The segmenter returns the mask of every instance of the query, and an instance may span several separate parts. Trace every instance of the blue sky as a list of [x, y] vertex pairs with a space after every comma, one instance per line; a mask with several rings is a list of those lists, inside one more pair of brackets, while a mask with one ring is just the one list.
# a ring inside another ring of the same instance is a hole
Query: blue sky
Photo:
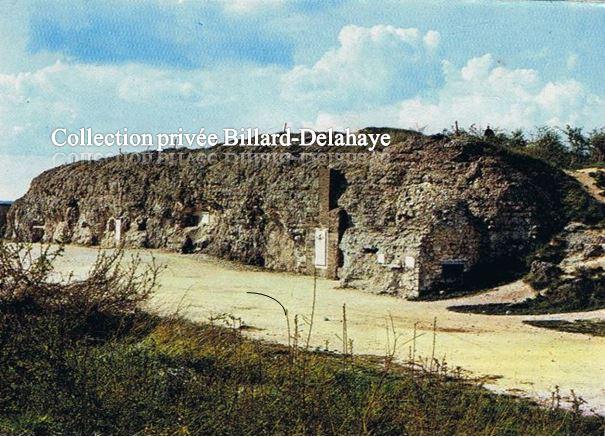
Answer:
[[56, 163], [50, 139], [51, 129], [90, 127], [104, 133], [125, 127], [138, 132], [172, 131], [177, 129], [218, 131], [227, 127], [257, 127], [275, 131], [287, 121], [293, 127], [338, 128], [383, 125], [439, 131], [459, 120], [461, 124], [494, 125], [509, 129], [571, 123], [590, 129], [605, 126], [605, 61], [601, 53], [605, 42], [605, 5], [595, 3], [522, 1], [400, 1], [396, 2], [252, 0], [216, 1], [169, 0], [118, 2], [0, 0], [0, 189], [0, 199], [13, 199], [23, 194], [33, 176]]

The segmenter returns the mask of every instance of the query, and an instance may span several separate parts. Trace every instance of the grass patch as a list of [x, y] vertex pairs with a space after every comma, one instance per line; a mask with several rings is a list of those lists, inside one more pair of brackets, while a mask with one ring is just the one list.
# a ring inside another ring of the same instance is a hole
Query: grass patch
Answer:
[[0, 434], [440, 434], [604, 434], [603, 417], [581, 415], [578, 397], [564, 410], [557, 395], [549, 407], [540, 406], [532, 401], [494, 393], [483, 388], [480, 381], [464, 377], [459, 370], [449, 368], [445, 362], [419, 363], [411, 367], [395, 365], [391, 353], [385, 357], [366, 357], [315, 352], [298, 347], [295, 336], [292, 348], [246, 339], [239, 329], [190, 322], [177, 317], [159, 318], [143, 311], [142, 306], [154, 287], [157, 269], [141, 269], [137, 260], [124, 268], [119, 254], [100, 258], [87, 279], [65, 283], [52, 282], [52, 258], [58, 254], [46, 252], [37, 258], [21, 247], [0, 246], [0, 381]]
[[523, 321], [523, 323], [533, 326], [565, 332], [578, 333], [591, 335], [605, 337], [605, 320], [598, 320], [577, 320], [573, 321], [557, 320], [531, 320]]

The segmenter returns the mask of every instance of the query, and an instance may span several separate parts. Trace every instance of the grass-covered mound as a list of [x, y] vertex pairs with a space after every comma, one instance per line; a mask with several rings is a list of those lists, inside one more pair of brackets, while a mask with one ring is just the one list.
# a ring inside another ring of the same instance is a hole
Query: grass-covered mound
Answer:
[[86, 280], [53, 282], [52, 258], [57, 254], [46, 251], [38, 258], [20, 246], [0, 246], [0, 421], [0, 433], [27, 434], [455, 434], [603, 434], [604, 426], [602, 417], [581, 415], [579, 398], [567, 410], [561, 409], [556, 395], [550, 408], [539, 406], [531, 401], [492, 393], [473, 380], [462, 378], [459, 372], [450, 372], [444, 362], [410, 368], [395, 365], [390, 357], [363, 357], [312, 352], [300, 348], [273, 345], [244, 338], [240, 330], [188, 322], [177, 317], [158, 318], [141, 309], [155, 285], [156, 268], [142, 270], [136, 262], [124, 268], [119, 254], [101, 257]]

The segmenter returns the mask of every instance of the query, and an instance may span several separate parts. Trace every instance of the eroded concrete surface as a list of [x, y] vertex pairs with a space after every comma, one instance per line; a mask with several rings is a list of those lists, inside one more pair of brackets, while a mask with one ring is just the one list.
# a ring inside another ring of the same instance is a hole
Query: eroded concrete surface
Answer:
[[[531, 292], [519, 281], [480, 295], [434, 302], [414, 302], [388, 296], [381, 296], [357, 290], [338, 289], [338, 281], [319, 279], [317, 283], [317, 305], [311, 345], [338, 350], [341, 343], [337, 336], [342, 332], [342, 305], [347, 304], [348, 336], [353, 340], [354, 353], [384, 354], [387, 347], [386, 323], [391, 316], [402, 343], [412, 337], [414, 323], [418, 322], [417, 354], [426, 357], [431, 355], [433, 318], [437, 318], [438, 330], [436, 343], [437, 357], [446, 359], [450, 366], [459, 366], [477, 375], [491, 375], [498, 378], [488, 385], [495, 389], [545, 399], [558, 386], [565, 397], [572, 390], [587, 401], [587, 407], [605, 414], [605, 338], [543, 329], [523, 324], [522, 320], [553, 318], [575, 319], [584, 318], [605, 318], [605, 310], [552, 316], [493, 316], [455, 313], [446, 309], [452, 305], [516, 300], [525, 298]], [[226, 313], [242, 319], [243, 323], [255, 328], [247, 331], [252, 337], [283, 343], [287, 341], [286, 327], [283, 313], [276, 303], [262, 296], [246, 294], [250, 291], [266, 293], [280, 300], [289, 310], [290, 314], [311, 315], [313, 277], [246, 269], [233, 264], [203, 257], [154, 251], [152, 256], [167, 268], [160, 278], [161, 287], [151, 303], [159, 311], [172, 312], [179, 308], [182, 314], [196, 321], [206, 321], [210, 317]], [[65, 256], [56, 264], [61, 272], [73, 271], [77, 275], [84, 274], [96, 258], [97, 249], [67, 246]], [[399, 348], [398, 355], [403, 359], [408, 358], [409, 350], [407, 345]], [[150, 251], [141, 251], [145, 260], [150, 260]]]

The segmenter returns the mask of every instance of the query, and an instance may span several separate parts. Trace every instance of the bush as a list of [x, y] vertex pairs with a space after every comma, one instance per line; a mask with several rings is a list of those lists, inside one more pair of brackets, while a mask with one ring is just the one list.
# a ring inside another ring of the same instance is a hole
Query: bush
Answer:
[[135, 259], [124, 267], [122, 263], [123, 254], [119, 251], [109, 254], [100, 254], [87, 278], [80, 280], [71, 278], [61, 281], [53, 270], [53, 261], [62, 254], [62, 249], [42, 248], [36, 249], [30, 245], [0, 243], [0, 381], [0, 409], [6, 417], [17, 416], [18, 420], [27, 422], [33, 433], [43, 429], [53, 433], [53, 418], [58, 407], [65, 414], [69, 411], [60, 396], [70, 392], [71, 404], [77, 402], [73, 359], [82, 359], [81, 353], [91, 351], [90, 347], [131, 333], [134, 325], [140, 325], [139, 320], [146, 318], [140, 307], [154, 289], [158, 269], [153, 265], [146, 269], [139, 269], [139, 261]]
[[44, 323], [51, 319], [56, 319], [59, 323], [57, 327], [66, 338], [91, 335], [104, 336], [111, 331], [110, 326], [116, 327], [140, 311], [140, 305], [146, 301], [155, 288], [159, 268], [152, 262], [148, 268], [141, 268], [140, 259], [134, 257], [129, 264], [123, 265], [123, 251], [107, 253], [101, 252], [86, 278], [81, 280], [76, 280], [71, 277], [64, 281], [57, 277], [53, 270], [53, 261], [64, 252], [62, 248], [55, 249], [39, 246], [36, 254], [33, 245], [16, 244], [0, 242], [0, 327], [4, 329], [26, 329], [37, 324], [40, 320]]

